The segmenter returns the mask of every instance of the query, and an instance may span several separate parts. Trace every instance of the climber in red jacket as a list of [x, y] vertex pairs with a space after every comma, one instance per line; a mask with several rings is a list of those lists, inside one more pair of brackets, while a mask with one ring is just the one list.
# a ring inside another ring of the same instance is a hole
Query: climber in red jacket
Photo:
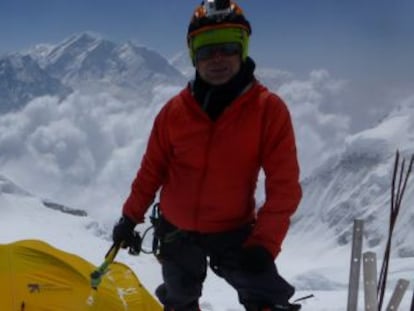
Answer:
[[[288, 303], [295, 289], [278, 274], [274, 261], [280, 250], [290, 224], [290, 218], [300, 202], [301, 194], [295, 139], [289, 112], [284, 102], [258, 82], [254, 76], [255, 63], [248, 55], [248, 46], [251, 27], [239, 6], [232, 1], [203, 1], [195, 11], [189, 26], [187, 37], [190, 54], [196, 70], [195, 80], [166, 104], [156, 117], [146, 150], [129, 196], [123, 206], [123, 216], [113, 229], [113, 242], [130, 241], [136, 224], [144, 222], [144, 216], [159, 190], [161, 221], [155, 232], [161, 243], [160, 253], [164, 282], [155, 292], [167, 311], [199, 311], [198, 301], [209, 264], [213, 271], [237, 290], [240, 302], [248, 311], [281, 310], [299, 310], [300, 305]], [[266, 199], [263, 205], [256, 209], [255, 192], [260, 168], [264, 170]]]

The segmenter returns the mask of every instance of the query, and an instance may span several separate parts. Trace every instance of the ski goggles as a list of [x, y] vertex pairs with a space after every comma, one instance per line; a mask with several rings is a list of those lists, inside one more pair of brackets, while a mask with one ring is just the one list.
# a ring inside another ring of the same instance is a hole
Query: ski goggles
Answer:
[[242, 48], [240, 44], [241, 43], [234, 42], [231, 42], [227, 43], [222, 43], [214, 45], [209, 45], [201, 47], [196, 51], [195, 56], [196, 61], [200, 61], [212, 59], [216, 54], [218, 54], [222, 56], [230, 56], [241, 55], [242, 53]]

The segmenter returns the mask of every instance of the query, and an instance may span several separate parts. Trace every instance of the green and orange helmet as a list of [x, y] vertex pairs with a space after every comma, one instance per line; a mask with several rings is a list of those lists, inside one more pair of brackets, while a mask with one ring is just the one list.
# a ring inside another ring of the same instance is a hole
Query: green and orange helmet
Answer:
[[188, 28], [187, 37], [187, 42], [191, 59], [194, 65], [195, 63], [196, 53], [199, 48], [209, 45], [213, 45], [225, 43], [240, 43], [242, 54], [241, 57], [244, 62], [248, 55], [249, 37], [252, 31], [250, 24], [244, 15], [242, 10], [234, 1], [228, 0], [204, 0], [195, 10]]

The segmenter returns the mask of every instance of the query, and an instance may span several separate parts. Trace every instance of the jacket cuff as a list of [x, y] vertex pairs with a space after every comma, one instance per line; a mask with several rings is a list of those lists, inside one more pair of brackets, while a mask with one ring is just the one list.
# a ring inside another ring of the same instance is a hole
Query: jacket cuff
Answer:
[[263, 247], [272, 255], [273, 259], [276, 259], [281, 250], [281, 247], [270, 242], [257, 239], [253, 236], [249, 236], [245, 242], [244, 242], [243, 246], [259, 246]]
[[133, 220], [127, 215], [123, 214], [124, 215], [120, 218], [119, 223], [124, 223], [127, 228], [133, 230], [135, 227], [137, 223]]

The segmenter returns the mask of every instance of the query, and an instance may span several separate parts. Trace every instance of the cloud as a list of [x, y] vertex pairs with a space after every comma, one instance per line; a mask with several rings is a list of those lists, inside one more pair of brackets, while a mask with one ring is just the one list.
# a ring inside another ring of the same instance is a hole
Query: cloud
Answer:
[[[53, 97], [43, 97], [35, 99], [20, 111], [0, 116], [0, 172], [32, 193], [61, 202], [76, 208], [88, 209], [93, 213], [119, 213], [120, 206], [128, 193], [131, 182], [139, 165], [155, 115], [166, 101], [180, 89], [174, 87], [159, 86], [154, 92], [155, 96], [145, 105], [137, 104], [135, 100], [121, 101], [105, 93], [87, 95], [75, 92], [63, 100]], [[303, 177], [310, 173], [312, 169], [342, 145], [348, 130], [348, 120], [346, 116], [325, 111], [327, 106], [340, 104], [341, 93], [347, 84], [331, 77], [327, 71], [312, 71], [307, 78], [302, 80], [296, 79], [290, 74], [278, 74], [272, 78], [278, 82], [278, 87], [273, 89], [284, 99], [290, 108], [295, 129]]]
[[311, 72], [305, 80], [291, 79], [280, 85], [276, 91], [286, 102], [289, 107], [291, 112], [297, 139], [297, 144], [302, 172], [302, 177], [309, 175], [313, 169], [325, 161], [331, 154], [336, 152], [341, 149], [345, 138], [349, 132], [349, 127], [350, 121], [348, 116], [344, 114], [334, 112], [337, 106], [341, 104], [341, 96], [347, 85], [345, 81], [332, 78], [330, 74], [325, 70], [317, 70]]
[[119, 206], [127, 193], [143, 152], [152, 123], [153, 117], [163, 104], [178, 89], [170, 88], [161, 88], [153, 102], [149, 102], [149, 108], [138, 105], [133, 100], [122, 102], [107, 94], [88, 95], [77, 93], [72, 94], [62, 101], [54, 97], [41, 97], [32, 101], [20, 111], [0, 116], [0, 172], [34, 194], [60, 201], [75, 207], [87, 208], [93, 205]]

